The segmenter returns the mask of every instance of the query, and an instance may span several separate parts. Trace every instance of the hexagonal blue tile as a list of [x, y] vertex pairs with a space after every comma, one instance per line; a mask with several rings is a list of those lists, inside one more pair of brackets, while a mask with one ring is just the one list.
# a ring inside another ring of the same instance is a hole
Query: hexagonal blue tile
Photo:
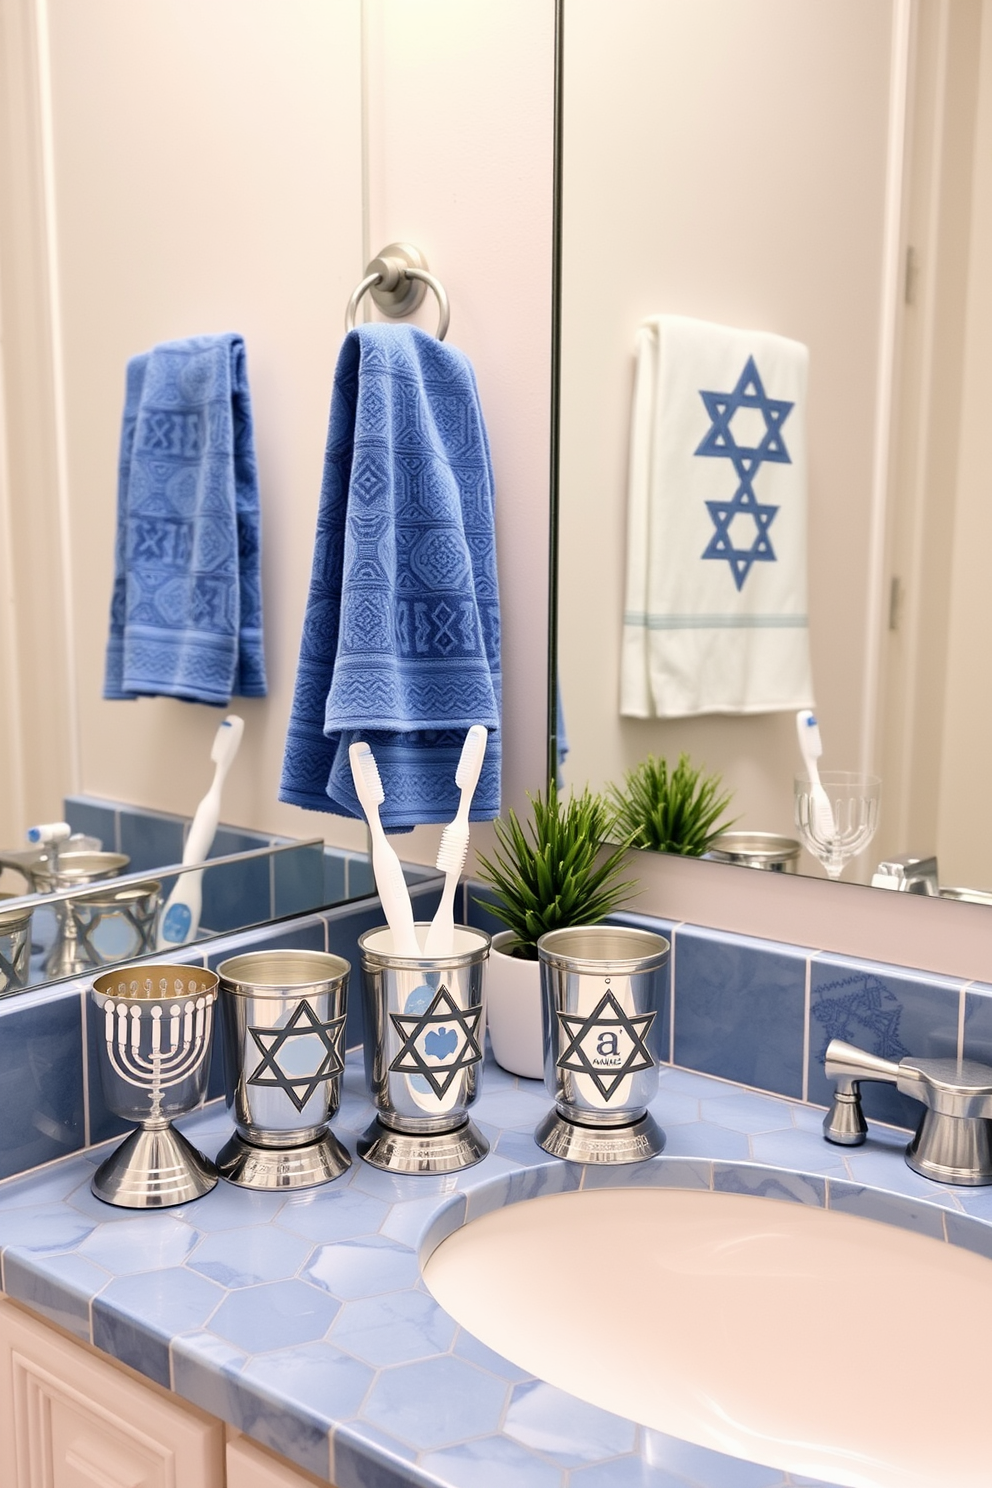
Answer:
[[112, 1281], [92, 1303], [93, 1343], [116, 1358], [168, 1387], [170, 1383], [169, 1342], [175, 1335], [203, 1326], [226, 1293], [217, 1285], [182, 1268], [167, 1268], [161, 1270], [123, 1276]]
[[419, 1261], [412, 1249], [377, 1235], [357, 1240], [344, 1241], [322, 1247], [316, 1252], [304, 1271], [306, 1277], [335, 1296], [346, 1300], [406, 1289], [415, 1285], [420, 1277]]
[[14, 1247], [22, 1251], [37, 1254], [76, 1250], [94, 1230], [96, 1224], [77, 1212], [60, 1204], [40, 1204], [34, 1208], [20, 1208], [4, 1213], [2, 1226], [3, 1248]]
[[456, 1330], [456, 1323], [428, 1294], [413, 1290], [345, 1303], [335, 1321], [328, 1339], [342, 1349], [375, 1366], [385, 1366], [444, 1353], [450, 1346]]
[[563, 1478], [562, 1471], [504, 1436], [491, 1436], [425, 1456], [422, 1467], [453, 1488], [506, 1488], [510, 1483], [515, 1488], [560, 1488]]
[[563, 1466], [578, 1467], [586, 1463], [631, 1452], [635, 1444], [637, 1428], [632, 1422], [580, 1400], [564, 1391], [541, 1381], [532, 1381], [515, 1386], [504, 1424], [506, 1434], [528, 1447], [554, 1459]]
[[844, 1164], [843, 1149], [828, 1144], [820, 1134], [792, 1129], [788, 1131], [763, 1133], [751, 1137], [751, 1150], [755, 1160], [819, 1173], [846, 1176], [847, 1170]]
[[390, 1212], [390, 1204], [357, 1191], [350, 1185], [334, 1192], [319, 1190], [299, 1194], [284, 1200], [277, 1219], [279, 1226], [319, 1244], [376, 1234]]
[[276, 1218], [284, 1203], [284, 1195], [278, 1193], [256, 1192], [221, 1181], [209, 1194], [192, 1204], [182, 1206], [173, 1211], [174, 1215], [190, 1220], [200, 1232], [207, 1233], [244, 1228], [250, 1225], [267, 1224]]
[[746, 1134], [702, 1122], [674, 1126], [667, 1129], [666, 1155], [717, 1158], [726, 1160], [745, 1159], [750, 1155], [749, 1139]]
[[791, 1128], [790, 1108], [785, 1102], [747, 1092], [736, 1095], [721, 1095], [700, 1101], [700, 1115], [704, 1120], [726, 1128], [751, 1134], [778, 1131]]
[[90, 1301], [110, 1280], [106, 1272], [72, 1252], [47, 1256], [43, 1270], [39, 1270], [35, 1258], [8, 1247], [3, 1258], [3, 1287], [7, 1294], [63, 1328], [88, 1342], [90, 1338]]
[[377, 1378], [362, 1412], [364, 1418], [420, 1449], [439, 1448], [452, 1442], [497, 1431], [508, 1393], [508, 1386], [462, 1360], [447, 1356], [382, 1371]]
[[300, 1280], [285, 1280], [242, 1289], [227, 1295], [211, 1321], [210, 1331], [234, 1344], [250, 1355], [318, 1340], [324, 1337], [340, 1305], [319, 1288]]
[[96, 1228], [78, 1247], [79, 1253], [117, 1275], [127, 1275], [181, 1265], [197, 1241], [197, 1234], [189, 1225], [166, 1214], [150, 1213], [106, 1223]]
[[190, 1268], [229, 1288], [237, 1288], [294, 1277], [312, 1250], [311, 1242], [271, 1226], [256, 1226], [251, 1228], [216, 1232], [200, 1241], [187, 1263]]
[[250, 1361], [243, 1370], [243, 1378], [263, 1386], [271, 1396], [281, 1398], [310, 1415], [312, 1420], [328, 1423], [337, 1418], [347, 1418], [358, 1411], [374, 1377], [375, 1371], [326, 1342], [312, 1342], [269, 1352]]

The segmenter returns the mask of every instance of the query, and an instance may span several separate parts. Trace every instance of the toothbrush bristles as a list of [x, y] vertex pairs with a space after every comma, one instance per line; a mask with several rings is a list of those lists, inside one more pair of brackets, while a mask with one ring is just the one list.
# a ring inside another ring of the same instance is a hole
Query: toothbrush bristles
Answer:
[[376, 805], [384, 803], [385, 796], [377, 764], [369, 744], [359, 744], [352, 747], [351, 756], [352, 762], [361, 772], [366, 786]]
[[446, 873], [460, 872], [467, 856], [469, 841], [468, 833], [452, 822], [445, 827], [442, 833], [436, 858], [436, 868]]
[[473, 725], [469, 730], [463, 745], [455, 776], [456, 787], [463, 789], [471, 780], [476, 762], [480, 754], [484, 754], [488, 740], [488, 732], [483, 725]]

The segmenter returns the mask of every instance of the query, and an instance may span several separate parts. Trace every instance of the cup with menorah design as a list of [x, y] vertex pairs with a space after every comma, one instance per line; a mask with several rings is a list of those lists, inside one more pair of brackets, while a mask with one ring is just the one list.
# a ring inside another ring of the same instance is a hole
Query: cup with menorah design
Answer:
[[117, 1116], [140, 1124], [96, 1171], [91, 1186], [95, 1195], [105, 1202], [126, 1208], [155, 1209], [185, 1203], [210, 1191], [219, 1179], [214, 1165], [171, 1125], [174, 1118], [194, 1110], [205, 1099], [218, 981], [216, 974], [196, 965], [152, 964], [117, 968], [96, 978], [91, 992], [97, 1009], [100, 1076], [105, 1102]]

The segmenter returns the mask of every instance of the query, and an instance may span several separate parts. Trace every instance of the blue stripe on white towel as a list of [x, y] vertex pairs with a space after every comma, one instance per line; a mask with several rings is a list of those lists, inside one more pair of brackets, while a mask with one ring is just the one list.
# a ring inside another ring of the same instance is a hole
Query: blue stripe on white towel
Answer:
[[808, 615], [770, 614], [657, 614], [625, 612], [623, 624], [653, 630], [727, 629], [752, 628], [808, 629]]

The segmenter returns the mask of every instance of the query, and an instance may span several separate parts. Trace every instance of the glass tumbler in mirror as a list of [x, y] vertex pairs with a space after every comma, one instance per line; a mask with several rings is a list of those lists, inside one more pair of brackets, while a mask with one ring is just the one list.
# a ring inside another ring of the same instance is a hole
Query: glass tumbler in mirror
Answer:
[[877, 776], [847, 771], [819, 771], [819, 787], [805, 778], [796, 778], [794, 785], [795, 822], [804, 846], [821, 863], [830, 880], [839, 879], [847, 864], [867, 848], [877, 829], [879, 820], [881, 781]]

